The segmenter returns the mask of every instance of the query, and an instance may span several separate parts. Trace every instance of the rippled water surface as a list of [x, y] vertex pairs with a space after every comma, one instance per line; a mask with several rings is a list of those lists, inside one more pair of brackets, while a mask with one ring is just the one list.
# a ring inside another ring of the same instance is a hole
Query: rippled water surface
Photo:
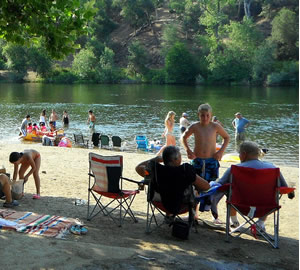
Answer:
[[261, 146], [270, 149], [264, 159], [279, 165], [285, 165], [298, 167], [299, 159], [299, 115], [298, 96], [299, 90], [295, 88], [256, 88], [230, 87], [204, 87], [135, 85], [62, 85], [24, 84], [0, 84], [0, 112], [1, 116], [0, 129], [0, 141], [14, 142], [18, 141], [18, 129], [25, 114], [31, 114], [33, 122], [38, 122], [40, 112], [46, 108], [48, 117], [52, 109], [56, 110], [61, 117], [63, 110], [67, 110], [70, 116], [70, 125], [66, 132], [67, 136], [71, 137], [74, 132], [82, 132], [85, 136], [89, 135], [87, 124], [88, 110], [92, 109], [95, 113], [97, 119], [96, 130], [103, 134], [120, 136], [126, 144], [127, 151], [135, 151], [134, 135], [145, 135], [150, 139], [161, 139], [164, 127], [164, 119], [168, 111], [172, 110], [176, 112], [177, 125], [174, 132], [179, 146], [180, 133], [178, 121], [182, 112], [188, 112], [190, 122], [197, 121], [197, 109], [199, 104], [207, 102], [213, 107], [213, 114], [217, 116], [222, 123], [232, 139], [225, 153], [235, 153], [234, 136], [234, 131], [231, 124], [235, 114], [238, 110], [252, 123], [247, 131], [248, 139], [255, 141]]

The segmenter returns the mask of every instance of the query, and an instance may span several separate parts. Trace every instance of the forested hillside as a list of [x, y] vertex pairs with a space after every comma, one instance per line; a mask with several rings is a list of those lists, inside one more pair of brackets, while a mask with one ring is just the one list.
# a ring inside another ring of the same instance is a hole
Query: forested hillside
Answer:
[[[43, 37], [23, 45], [19, 42], [2, 39], [0, 43], [0, 69], [9, 71], [9, 80], [23, 81], [29, 71], [35, 71], [38, 75], [37, 80], [60, 83], [89, 82], [102, 83], [139, 82], [159, 84], [169, 83], [184, 84], [192, 84], [196, 83], [211, 84], [283, 85], [298, 85], [299, 55], [299, 2], [294, 0], [103, 0], [87, 1], [82, 0], [81, 4], [92, 6], [93, 16], [88, 21], [86, 31], [77, 36], [75, 43], [77, 49], [70, 55], [67, 47], [53, 52], [45, 47]], [[8, 77], [2, 77], [3, 81]]]

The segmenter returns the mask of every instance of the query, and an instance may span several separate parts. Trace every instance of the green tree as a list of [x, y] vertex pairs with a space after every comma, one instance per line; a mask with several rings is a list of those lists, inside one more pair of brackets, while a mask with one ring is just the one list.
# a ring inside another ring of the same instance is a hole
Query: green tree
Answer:
[[190, 84], [195, 82], [195, 79], [198, 73], [198, 71], [194, 61], [193, 57], [187, 49], [183, 43], [177, 42], [170, 50], [167, 55], [165, 61], [165, 69], [168, 83]]
[[9, 43], [3, 48], [3, 54], [4, 56], [7, 60], [6, 64], [9, 70], [11, 70], [17, 74], [15, 75], [17, 75], [15, 79], [18, 81], [22, 81], [25, 76], [26, 76], [27, 72], [27, 66], [28, 68], [27, 61], [27, 56], [25, 47], [20, 45], [16, 45]]
[[151, 13], [155, 10], [155, 8], [152, 1], [150, 0], [114, 0], [114, 5], [118, 5], [121, 9], [121, 13], [120, 13], [125, 19], [135, 30], [140, 26], [146, 24], [144, 23], [150, 24], [151, 19], [150, 17]]
[[93, 80], [95, 76], [95, 68], [97, 64], [97, 60], [91, 48], [90, 48], [85, 49], [80, 50], [80, 52], [75, 55], [72, 65], [72, 69], [77, 76], [84, 80]]
[[28, 58], [28, 64], [29, 68], [38, 73], [36, 74], [44, 78], [51, 73], [52, 69], [52, 61], [50, 57], [45, 49], [41, 47], [37, 47], [33, 46], [33, 47], [28, 48], [27, 52]]
[[170, 0], [169, 2], [169, 6], [170, 10], [171, 10], [175, 11], [178, 16], [181, 17], [183, 14], [185, 10], [185, 6], [186, 2], [185, 0]]
[[94, 18], [89, 24], [90, 34], [94, 37], [96, 37], [96, 40], [103, 42], [106, 41], [110, 33], [115, 29], [116, 29], [117, 25], [113, 20], [114, 14], [114, 10], [112, 6], [112, 1], [110, 0], [97, 0], [95, 4], [95, 5], [97, 9], [97, 13]]
[[276, 42], [278, 46], [278, 58], [281, 59], [294, 59], [294, 60], [298, 59], [299, 53], [298, 55], [299, 47], [299, 25], [298, 18], [296, 13], [286, 8], [282, 8], [272, 21], [272, 30], [271, 37], [272, 41]]
[[192, 32], [196, 33], [198, 32], [200, 27], [199, 24], [199, 18], [201, 15], [201, 10], [199, 5], [194, 3], [196, 2], [193, 0], [186, 0], [185, 3], [185, 10], [183, 16], [182, 23], [183, 21], [183, 28], [186, 33], [186, 37], [188, 36], [188, 32]]
[[214, 39], [218, 43], [220, 39], [220, 28], [227, 23], [228, 23], [228, 17], [226, 13], [225, 14], [225, 10], [231, 7], [235, 4], [235, 0], [199, 0], [199, 2], [201, 10], [201, 16], [199, 19], [199, 23], [205, 27], [205, 30], [210, 37]]
[[252, 78], [255, 84], [256, 83], [264, 83], [267, 78], [268, 75], [272, 72], [274, 68], [275, 58], [275, 50], [276, 45], [270, 41], [266, 41], [256, 49], [254, 54], [252, 68]]
[[231, 21], [229, 25], [224, 26], [224, 34], [226, 34], [227, 39], [222, 44], [222, 50], [215, 49], [211, 50], [207, 58], [209, 65], [209, 69], [211, 73], [210, 80], [233, 82], [233, 81], [237, 82], [243, 80], [250, 80], [251, 76], [252, 66], [254, 54], [261, 41], [261, 36], [254, 23], [249, 19], [244, 18], [243, 22], [235, 22]]
[[97, 81], [101, 82], [102, 83], [113, 83], [118, 81], [121, 77], [121, 76], [118, 70], [115, 66], [114, 62], [114, 58], [115, 54], [114, 53], [110, 48], [106, 47], [105, 47], [103, 52], [101, 56], [100, 57], [99, 63], [97, 67], [97, 78], [96, 76]]
[[229, 83], [234, 82], [238, 82], [244, 79], [249, 79], [250, 76], [249, 71], [249, 67], [243, 62], [245, 61], [243, 53], [240, 51], [233, 50], [230, 48], [225, 47], [221, 52], [216, 50], [208, 55], [207, 58], [209, 65], [208, 67], [210, 72], [209, 77], [208, 77], [210, 81], [223, 82], [227, 82]]
[[42, 37], [46, 49], [52, 57], [58, 58], [62, 58], [72, 52], [76, 47], [76, 39], [81, 35], [86, 34], [87, 24], [91, 19], [96, 11], [93, 7], [94, 1], [87, 2], [82, 6], [80, 0], [68, 1], [70, 0], [61, 0], [57, 1], [47, 0], [42, 1], [38, 0], [15, 0], [13, 1], [1, 1], [0, 12], [0, 38], [22, 45], [30, 45], [37, 37]]
[[149, 57], [143, 45], [138, 41], [133, 41], [129, 46], [128, 50], [129, 54], [128, 59], [128, 67], [129, 74], [136, 76], [138, 74], [145, 75], [148, 71], [147, 65], [149, 60]]
[[180, 33], [180, 25], [177, 23], [171, 23], [173, 24], [166, 25], [163, 30], [162, 39], [162, 50], [161, 52], [163, 56], [167, 56], [166, 55], [171, 48], [176, 42], [180, 42], [181, 40], [179, 33]]

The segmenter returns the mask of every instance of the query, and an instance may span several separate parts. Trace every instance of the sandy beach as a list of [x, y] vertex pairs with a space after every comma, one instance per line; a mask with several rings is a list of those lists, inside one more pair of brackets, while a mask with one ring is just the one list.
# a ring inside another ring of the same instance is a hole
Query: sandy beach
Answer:
[[[84, 222], [88, 230], [87, 235], [80, 236], [68, 234], [65, 239], [60, 239], [32, 236], [12, 231], [0, 230], [0, 241], [2, 248], [0, 255], [1, 269], [150, 269], [299, 269], [299, 214], [298, 189], [294, 200], [289, 200], [286, 195], [281, 198], [280, 223], [280, 236], [279, 249], [274, 249], [264, 241], [255, 239], [249, 235], [244, 236], [239, 239], [232, 239], [231, 243], [225, 242], [225, 232], [198, 226], [198, 233], [192, 232], [188, 241], [177, 240], [171, 236], [170, 228], [165, 226], [149, 235], [145, 233], [147, 207], [145, 191], [141, 191], [137, 196], [132, 206], [133, 210], [138, 220], [138, 224], [127, 219], [121, 228], [115, 225], [109, 218], [99, 215], [91, 221], [86, 221], [87, 205], [75, 205], [75, 199], [87, 200], [88, 176], [88, 153], [93, 152], [103, 155], [124, 155], [124, 165], [123, 176], [137, 180], [142, 180], [135, 171], [135, 167], [139, 162], [151, 158], [152, 154], [122, 152], [118, 151], [97, 149], [48, 147], [37, 144], [0, 144], [1, 155], [0, 165], [4, 165], [8, 173], [13, 173], [13, 165], [8, 162], [9, 154], [14, 151], [20, 152], [26, 149], [35, 149], [41, 153], [42, 162], [40, 171], [41, 183], [41, 200], [33, 200], [31, 195], [35, 193], [34, 181], [31, 175], [25, 186], [25, 195], [20, 201], [20, 205], [15, 210], [77, 218]], [[280, 167], [281, 171], [288, 183], [295, 182], [298, 187], [299, 169], [291, 167]], [[219, 204], [220, 219], [225, 222], [225, 197]], [[232, 163], [221, 162], [220, 176]], [[211, 213], [201, 213], [199, 218], [211, 220]], [[271, 228], [272, 217], [266, 221], [267, 230]], [[127, 184], [127, 188], [135, 188], [135, 184]]]

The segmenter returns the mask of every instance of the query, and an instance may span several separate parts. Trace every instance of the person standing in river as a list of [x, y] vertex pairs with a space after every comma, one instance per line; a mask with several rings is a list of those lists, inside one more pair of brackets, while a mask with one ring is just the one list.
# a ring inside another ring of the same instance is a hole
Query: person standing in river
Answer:
[[45, 124], [43, 125], [47, 127], [48, 125], [47, 121], [46, 110], [45, 109], [43, 110], [42, 111], [40, 115], [39, 125], [41, 125], [41, 123]]
[[87, 123], [89, 125], [89, 129], [91, 134], [95, 131], [95, 124], [96, 118], [92, 110], [89, 110], [88, 114], [88, 118]]
[[63, 113], [62, 122], [64, 127], [68, 127], [70, 120], [69, 116], [66, 110], [65, 109]]

